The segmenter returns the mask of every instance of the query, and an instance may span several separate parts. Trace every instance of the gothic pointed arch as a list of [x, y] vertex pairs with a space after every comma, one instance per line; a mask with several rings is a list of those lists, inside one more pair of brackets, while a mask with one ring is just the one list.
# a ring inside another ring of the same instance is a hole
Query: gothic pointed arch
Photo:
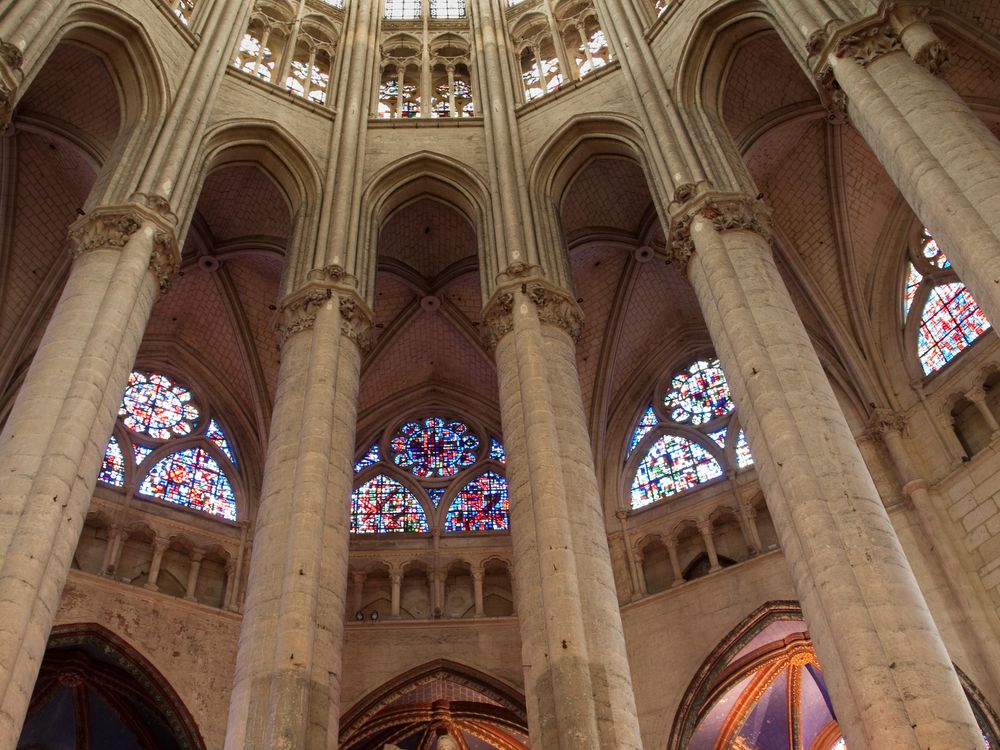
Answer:
[[19, 746], [34, 747], [76, 746], [91, 747], [155, 747], [164, 750], [205, 750], [206, 746], [194, 721], [178, 694], [155, 666], [130, 645], [106, 628], [95, 622], [55, 626], [52, 631], [30, 703]]
[[506, 683], [470, 667], [442, 659], [414, 668], [371, 691], [344, 714], [341, 722], [340, 747], [346, 750], [380, 750], [388, 743], [411, 746], [405, 742], [432, 742], [434, 737], [447, 733], [465, 742], [479, 740], [475, 746], [500, 750], [525, 750], [527, 746], [527, 716], [523, 695]]

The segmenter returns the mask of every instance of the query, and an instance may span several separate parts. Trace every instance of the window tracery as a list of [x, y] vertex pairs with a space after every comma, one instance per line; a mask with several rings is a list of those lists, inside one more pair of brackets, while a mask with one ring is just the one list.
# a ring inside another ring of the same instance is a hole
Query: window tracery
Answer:
[[[511, 20], [511, 34], [514, 45], [514, 52], [522, 80], [525, 99], [531, 101], [560, 88], [568, 82], [579, 80], [610, 63], [612, 56], [595, 7], [590, 0], [543, 0], [525, 6], [524, 12]], [[521, 5], [521, 2], [510, 2], [511, 7]]]
[[912, 248], [903, 287], [903, 318], [908, 331], [915, 329], [917, 355], [924, 374], [929, 375], [941, 370], [992, 327], [969, 291], [956, 276], [947, 257], [927, 228], [922, 231], [916, 247]]
[[[393, 20], [388, 17], [382, 32], [380, 77], [375, 115], [381, 119], [436, 118], [459, 118], [476, 116], [471, 69], [471, 51], [464, 13], [459, 13], [458, 4], [452, 3], [447, 6], [431, 5], [432, 16], [420, 25]], [[432, 15], [436, 7], [442, 12], [455, 13], [459, 15]]]
[[352, 532], [358, 534], [406, 532], [426, 532], [436, 527], [448, 532], [500, 532], [509, 529], [509, 496], [504, 470], [506, 456], [502, 443], [494, 437], [484, 436], [464, 421], [440, 416], [428, 416], [406, 422], [374, 443], [355, 462], [356, 487], [352, 500]]
[[[290, 17], [286, 9], [268, 2], [261, 2], [256, 6], [232, 63], [237, 69], [266, 82], [281, 86], [288, 92], [316, 104], [327, 105], [336, 56], [336, 44], [339, 25], [339, 14], [327, 15], [302, 6], [297, 17]], [[343, 7], [342, 0], [324, 0], [327, 5], [338, 9]]]
[[98, 479], [104, 485], [124, 489], [131, 485], [139, 495], [186, 507], [231, 521], [237, 518], [236, 498], [230, 474], [237, 466], [236, 452], [222, 425], [213, 417], [205, 420], [204, 405], [197, 402], [191, 391], [162, 373], [132, 371], [119, 410], [119, 428], [109, 441]]
[[725, 376], [717, 359], [699, 359], [673, 376], [654, 401], [639, 417], [632, 431], [626, 451], [626, 468], [630, 478], [629, 492], [630, 506], [634, 509], [653, 504], [724, 476], [727, 472], [749, 468], [754, 464], [745, 434], [738, 424], [735, 408]]
[[189, 25], [195, 9], [196, 4], [196, 0], [171, 0], [170, 6], [173, 13], [185, 26]]

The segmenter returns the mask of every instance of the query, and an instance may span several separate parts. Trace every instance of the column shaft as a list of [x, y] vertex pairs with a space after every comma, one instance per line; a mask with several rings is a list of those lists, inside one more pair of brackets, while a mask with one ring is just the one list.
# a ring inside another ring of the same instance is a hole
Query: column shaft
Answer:
[[197, 601], [196, 593], [198, 580], [200, 575], [200, 571], [203, 558], [203, 553], [196, 551], [191, 554], [191, 559], [185, 591], [185, 599], [189, 601]]
[[884, 508], [824, 372], [773, 261], [767, 240], [755, 230], [761, 224], [752, 201], [717, 200], [689, 209], [695, 254], [688, 271], [747, 431], [767, 501], [849, 745], [858, 748], [925, 748], [982, 747], [982, 738], [954, 670]]
[[512, 501], [512, 529], [524, 660], [527, 668], [529, 719], [533, 742], [547, 748], [639, 748], [640, 741], [605, 528], [576, 373], [573, 339], [552, 322], [573, 320], [572, 301], [535, 282], [498, 295], [486, 316], [500, 336], [496, 351]]
[[76, 226], [80, 251], [0, 438], [0, 471], [5, 478], [0, 491], [0, 746], [4, 750], [15, 746], [59, 599], [83, 525], [108, 437], [149, 315], [160, 288], [157, 268], [172, 264], [176, 252], [156, 216], [137, 207], [93, 211]]
[[941, 243], [960, 278], [968, 286], [990, 320], [1000, 321], [1000, 228], [1000, 142], [949, 85], [915, 62], [904, 49], [887, 23], [873, 28], [889, 52], [873, 56], [852, 48], [828, 58], [832, 73], [847, 97], [848, 112], [853, 125], [858, 129], [921, 221], [927, 225]]
[[339, 702], [340, 652], [347, 585], [348, 524], [350, 488], [344, 478], [350, 474], [361, 352], [351, 335], [355, 306], [348, 291], [314, 282], [285, 302], [286, 332], [254, 544], [226, 741], [227, 749], [325, 749], [336, 736], [336, 712], [330, 704]]

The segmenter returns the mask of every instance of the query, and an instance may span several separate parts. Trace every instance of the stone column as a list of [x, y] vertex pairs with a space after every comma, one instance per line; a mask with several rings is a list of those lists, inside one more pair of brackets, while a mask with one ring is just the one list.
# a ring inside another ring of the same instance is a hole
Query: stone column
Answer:
[[473, 581], [475, 612], [475, 616], [480, 618], [485, 616], [483, 583], [484, 581], [484, 573], [481, 567], [477, 568], [475, 566], [471, 571]]
[[397, 620], [400, 616], [401, 602], [401, 593], [402, 573], [398, 571], [393, 571], [390, 573], [391, 589], [391, 617]]
[[[19, 93], [20, 85], [25, 76], [26, 69], [31, 67], [48, 41], [48, 35], [41, 33], [46, 24], [60, 15], [59, 11], [70, 3], [65, 0], [8, 0], [0, 11], [0, 132], [9, 124]], [[25, 65], [26, 55], [30, 62]]]
[[765, 549], [760, 536], [759, 528], [757, 522], [758, 514], [758, 510], [748, 502], [740, 501], [740, 511], [743, 518], [746, 529], [749, 533], [749, 542], [754, 554], [764, 553]]
[[109, 533], [102, 562], [100, 571], [101, 575], [110, 575], [115, 568], [117, 563], [117, 553], [124, 530], [121, 524], [112, 524], [109, 528]]
[[673, 577], [672, 587], [681, 585], [686, 582], [680, 564], [678, 554], [678, 543], [676, 538], [670, 538], [665, 543], [667, 549], [672, 571]]
[[1000, 320], [1000, 253], [1000, 142], [949, 85], [933, 74], [945, 57], [941, 43], [929, 43], [930, 28], [898, 13], [882, 14], [842, 28], [828, 39], [820, 35], [811, 40], [818, 51], [817, 78], [831, 90], [829, 98], [839, 107], [868, 143], [914, 211], [940, 241], [956, 271], [991, 320]]
[[957, 537], [954, 523], [941, 506], [931, 497], [927, 480], [921, 478], [914, 468], [903, 439], [906, 418], [889, 410], [876, 409], [869, 422], [869, 435], [882, 440], [903, 483], [903, 490], [911, 501], [921, 529], [926, 536], [928, 553], [939, 561], [958, 609], [972, 625], [972, 636], [968, 639], [979, 654], [982, 665], [992, 680], [995, 688], [1000, 685], [1000, 621], [975, 567], [963, 555], [962, 541]]
[[775, 265], [767, 239], [768, 217], [756, 200], [741, 195], [700, 192], [672, 215], [671, 243], [676, 262], [686, 267], [747, 432], [767, 502], [849, 746], [879, 748], [983, 748], [982, 737], [949, 657], [825, 373]]
[[186, 586], [184, 599], [193, 602], [197, 601], [196, 592], [201, 566], [204, 556], [204, 552], [196, 549], [191, 552], [190, 559], [190, 564]]
[[157, 583], [162, 563], [163, 557], [170, 544], [170, 540], [162, 537], [156, 537], [153, 542], [153, 553], [147, 578], [144, 588], [154, 591], [158, 591], [158, 587]]
[[228, 559], [225, 564], [225, 573], [226, 577], [225, 586], [221, 608], [227, 610], [231, 608], [235, 590], [236, 576], [235, 577], [236, 565], [233, 559]]
[[540, 747], [607, 748], [639, 748], [641, 744], [604, 520], [576, 370], [574, 338], [580, 333], [581, 317], [573, 299], [535, 276], [521, 276], [513, 270], [506, 275], [514, 282], [496, 292], [484, 314], [496, 355], [512, 511], [512, 528], [526, 684], [532, 742]]
[[709, 572], [713, 573], [721, 570], [721, 567], [714, 541], [713, 532], [713, 523], [709, 520], [703, 520], [698, 522], [698, 530], [701, 535], [710, 564]]
[[636, 601], [647, 594], [643, 572], [642, 561], [635, 551], [633, 542], [628, 531], [628, 512], [624, 510], [618, 510], [615, 514], [620, 526], [622, 542], [626, 558], [632, 589], [631, 601]]
[[996, 437], [1000, 429], [1000, 424], [990, 409], [986, 401], [986, 394], [983, 387], [978, 386], [967, 391], [965, 396], [974, 406], [990, 430], [992, 437]]
[[169, 218], [143, 205], [97, 208], [78, 221], [72, 232], [78, 246], [67, 282], [0, 437], [0, 572], [0, 749], [14, 748], [55, 612], [92, 495], [105, 448], [152, 305], [178, 262], [178, 253]]
[[350, 610], [347, 614], [352, 616], [361, 610], [364, 602], [363, 598], [364, 584], [368, 574], [364, 571], [355, 571], [352, 575], [353, 588], [352, 591], [352, 604]]
[[310, 282], [283, 302], [279, 330], [282, 357], [263, 480], [225, 747], [229, 750], [320, 750], [336, 744], [345, 602], [347, 594], [350, 488], [361, 349], [371, 315], [357, 299], [349, 279], [339, 269], [312, 272]]

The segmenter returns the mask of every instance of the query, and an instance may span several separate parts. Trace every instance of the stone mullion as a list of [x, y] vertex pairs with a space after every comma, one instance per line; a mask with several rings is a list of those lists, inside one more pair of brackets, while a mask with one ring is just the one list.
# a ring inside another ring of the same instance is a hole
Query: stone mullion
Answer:
[[[777, 270], [761, 226], [765, 221], [751, 198], [702, 196], [685, 209], [694, 253], [688, 271], [745, 425], [764, 493], [825, 672], [829, 675], [830, 692], [849, 745], [861, 747], [981, 747], [982, 738], [942, 641], [819, 360]], [[675, 214], [674, 251], [684, 260], [685, 217]]]
[[0, 721], [0, 748], [12, 747], [15, 742], [96, 481], [106, 442], [111, 434], [118, 405], [161, 282], [176, 260], [176, 250], [164, 219], [137, 206], [95, 210], [75, 226], [80, 252], [0, 438], [0, 466], [5, 478], [2, 494], [0, 526]]
[[[580, 333], [575, 323], [562, 325], [564, 318], [557, 313], [552, 317], [556, 323], [543, 326], [546, 369], [557, 427], [563, 480], [567, 498], [573, 498], [570, 518], [575, 566], [581, 580], [580, 591], [592, 683], [600, 733], [599, 747], [642, 748], [621, 616], [608, 543], [608, 532], [594, 464], [586, 413], [580, 389], [574, 337]], [[561, 304], [548, 297], [543, 315]]]

